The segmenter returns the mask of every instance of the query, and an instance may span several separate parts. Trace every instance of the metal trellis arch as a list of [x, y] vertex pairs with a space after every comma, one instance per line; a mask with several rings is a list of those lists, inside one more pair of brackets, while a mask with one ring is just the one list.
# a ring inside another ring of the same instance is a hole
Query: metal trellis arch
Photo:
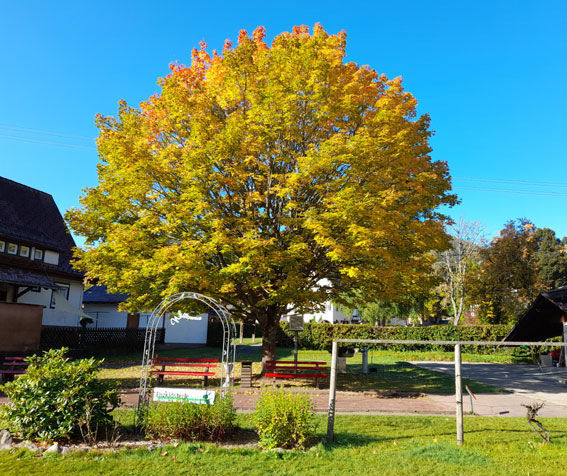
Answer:
[[[233, 339], [236, 335], [236, 327], [229, 311], [223, 306], [212, 298], [194, 292], [182, 292], [171, 295], [162, 301], [153, 311], [148, 320], [146, 330], [139, 389], [138, 408], [138, 413], [149, 403], [148, 380], [150, 375], [151, 363], [155, 353], [155, 345], [158, 323], [170, 307], [182, 300], [189, 299], [200, 301], [212, 309], [221, 322], [223, 330], [222, 350], [220, 372], [220, 397], [225, 396], [232, 386], [236, 348]], [[178, 322], [186, 317], [179, 316], [172, 319]]]

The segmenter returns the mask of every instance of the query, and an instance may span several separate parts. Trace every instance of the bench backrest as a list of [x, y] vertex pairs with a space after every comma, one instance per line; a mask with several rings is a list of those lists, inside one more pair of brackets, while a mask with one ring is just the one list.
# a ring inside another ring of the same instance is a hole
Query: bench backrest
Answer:
[[159, 357], [157, 354], [152, 361], [153, 362], [165, 363], [170, 362], [179, 362], [200, 363], [218, 363], [218, 359], [204, 359], [182, 358], [167, 358]]
[[327, 362], [321, 361], [266, 361], [266, 364], [273, 365], [289, 366], [302, 365], [327, 366]]
[[25, 362], [23, 357], [4, 357], [4, 361], [3, 359], [2, 365], [21, 366], [27, 366], [30, 364], [27, 362]]

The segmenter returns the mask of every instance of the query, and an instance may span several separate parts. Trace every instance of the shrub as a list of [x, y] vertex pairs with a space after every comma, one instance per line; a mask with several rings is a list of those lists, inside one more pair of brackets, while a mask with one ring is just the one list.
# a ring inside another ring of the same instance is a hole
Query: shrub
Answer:
[[279, 447], [284, 448], [304, 448], [314, 433], [313, 422], [314, 409], [312, 401], [308, 395], [287, 393], [283, 391], [269, 391], [262, 394], [253, 417], [258, 433], [261, 446], [268, 449]]
[[145, 418], [145, 426], [146, 436], [153, 438], [173, 438], [192, 441], [219, 441], [233, 429], [236, 413], [232, 405], [232, 399], [229, 395], [222, 398], [217, 398], [213, 405], [178, 402], [159, 403], [150, 407]]
[[101, 430], [112, 423], [111, 411], [119, 405], [118, 382], [109, 383], [97, 380], [96, 375], [102, 360], [86, 359], [71, 361], [65, 358], [66, 348], [50, 350], [40, 356], [35, 355], [26, 359], [29, 364], [26, 373], [0, 387], [12, 402], [3, 408], [2, 413], [10, 422], [15, 432], [25, 439], [50, 441], [57, 439], [68, 439], [79, 434], [82, 427], [87, 427], [93, 431]]
[[[347, 325], [309, 322], [305, 324], [304, 330], [298, 333], [299, 345], [302, 349], [319, 350], [331, 350], [332, 339], [371, 339], [414, 340], [452, 340], [475, 341], [501, 341], [510, 331], [513, 326], [503, 325], [459, 326], [447, 325], [437, 325], [422, 327], [410, 327], [400, 326], [378, 327], [367, 325]], [[454, 351], [454, 346], [432, 344], [420, 345], [383, 344], [375, 347], [395, 351], [410, 351], [414, 350], [433, 351]], [[287, 323], [280, 323], [282, 331], [278, 336], [278, 347], [289, 347], [293, 340], [293, 335]], [[464, 346], [462, 351], [479, 354], [507, 352], [500, 348], [479, 346]], [[342, 344], [349, 348], [360, 347], [361, 344]]]

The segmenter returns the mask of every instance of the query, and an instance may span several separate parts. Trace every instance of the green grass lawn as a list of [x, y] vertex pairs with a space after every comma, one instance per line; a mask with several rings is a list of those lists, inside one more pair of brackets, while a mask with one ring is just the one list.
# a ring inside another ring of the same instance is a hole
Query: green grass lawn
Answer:
[[[449, 375], [415, 366], [407, 362], [414, 360], [449, 360], [454, 357], [452, 353], [430, 352], [407, 352], [375, 351], [369, 357], [370, 366], [373, 371], [367, 374], [362, 374], [362, 359], [360, 353], [347, 360], [347, 373], [337, 375], [337, 390], [342, 391], [364, 391], [375, 390], [387, 392], [432, 393], [445, 394], [454, 392], [454, 378]], [[139, 384], [141, 354], [129, 354], [122, 356], [116, 356], [106, 359], [106, 367], [99, 374], [99, 378], [120, 380], [122, 388], [137, 388]], [[253, 360], [254, 385], [271, 384], [271, 380], [266, 382], [260, 378], [261, 364], [261, 346], [242, 346], [237, 349], [236, 361]], [[193, 348], [169, 350], [158, 352], [161, 357], [170, 357], [219, 358], [220, 350], [212, 347], [193, 347]], [[330, 363], [330, 353], [325, 351], [299, 350], [299, 360], [318, 360]], [[170, 385], [199, 386], [200, 378], [167, 376], [166, 382]], [[503, 390], [464, 378], [464, 382], [475, 393], [501, 392]], [[293, 359], [293, 349], [281, 348], [277, 350], [277, 359]], [[313, 386], [313, 382], [290, 379], [281, 383], [287, 386]], [[495, 361], [495, 357], [503, 358], [503, 355], [474, 355], [480, 361]], [[235, 373], [235, 385], [239, 386], [240, 366], [237, 362]], [[218, 386], [218, 379], [209, 378], [210, 387]], [[321, 388], [325, 388], [329, 381], [321, 383]]]
[[[182, 444], [152, 451], [144, 449], [128, 450], [107, 454], [95, 452], [37, 456], [24, 450], [0, 452], [0, 474], [7, 476], [38, 475], [150, 475], [155, 476], [244, 474], [248, 476], [267, 475], [391, 475], [527, 475], [556, 476], [566, 470], [565, 456], [567, 449], [567, 420], [542, 418], [542, 422], [550, 430], [552, 445], [543, 445], [524, 419], [467, 417], [465, 421], [465, 445], [459, 448], [455, 442], [455, 420], [447, 417], [395, 416], [362, 416], [336, 415], [336, 442], [327, 446], [319, 444], [307, 451], [287, 452], [264, 452], [254, 447], [225, 448], [207, 444]], [[326, 417], [316, 416], [317, 437], [323, 438], [326, 428]], [[249, 415], [239, 415], [239, 427], [251, 428]]]

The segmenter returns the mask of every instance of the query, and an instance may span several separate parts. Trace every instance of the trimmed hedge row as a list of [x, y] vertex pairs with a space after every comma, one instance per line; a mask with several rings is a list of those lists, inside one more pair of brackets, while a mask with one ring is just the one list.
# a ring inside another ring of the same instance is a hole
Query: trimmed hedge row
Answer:
[[[403, 340], [425, 340], [500, 341], [511, 331], [512, 325], [488, 325], [470, 326], [436, 325], [424, 327], [409, 327], [401, 326], [377, 327], [363, 324], [359, 325], [318, 323], [310, 322], [305, 324], [304, 330], [299, 333], [299, 347], [308, 350], [325, 350], [330, 351], [333, 339], [380, 339]], [[375, 347], [377, 348], [398, 351], [422, 350], [427, 351], [454, 351], [454, 346], [432, 344], [428, 345], [414, 345], [386, 344]], [[207, 344], [216, 347], [222, 345], [222, 327], [221, 322], [209, 322]], [[288, 348], [293, 347], [294, 332], [289, 331], [288, 323], [282, 322], [278, 331], [277, 346]], [[463, 352], [482, 354], [500, 353], [503, 349], [495, 347], [475, 346], [463, 346]], [[245, 323], [244, 337], [250, 337], [254, 328], [251, 324]], [[356, 347], [361, 347], [361, 344], [346, 344], [340, 347], [347, 349], [352, 349]], [[256, 336], [261, 337], [261, 327], [256, 325]]]
[[[303, 331], [299, 332], [299, 339], [298, 344], [300, 348], [314, 350], [331, 350], [333, 339], [381, 339], [404, 340], [432, 340], [493, 341], [500, 341], [510, 332], [512, 325], [489, 325], [456, 327], [452, 325], [436, 325], [424, 327], [407, 327], [403, 326], [377, 327], [369, 325], [353, 325], [318, 323], [306, 323]], [[421, 350], [440, 351], [454, 351], [454, 346], [432, 344], [428, 345], [413, 345], [385, 344], [375, 347], [378, 348], [399, 351]], [[292, 347], [294, 332], [289, 331], [288, 324], [284, 322], [281, 326], [283, 332], [279, 333], [277, 347]], [[463, 346], [463, 352], [482, 354], [498, 353], [503, 350], [497, 347], [479, 346]], [[361, 347], [361, 344], [343, 344], [343, 349], [352, 349], [356, 347]]]

